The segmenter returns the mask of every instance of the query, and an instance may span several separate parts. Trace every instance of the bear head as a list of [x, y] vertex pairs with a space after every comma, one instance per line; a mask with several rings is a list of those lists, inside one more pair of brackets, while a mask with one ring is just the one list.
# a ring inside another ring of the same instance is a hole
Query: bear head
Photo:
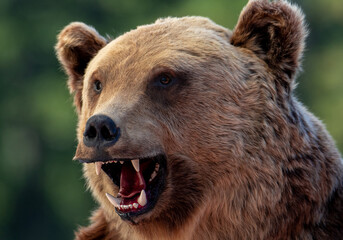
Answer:
[[214, 23], [207, 18], [193, 17], [159, 19], [153, 24], [141, 26], [112, 40], [104, 39], [94, 28], [79, 22], [71, 23], [60, 32], [56, 49], [58, 58], [69, 77], [68, 86], [74, 98], [79, 120], [77, 133], [78, 145], [74, 159], [84, 163], [84, 173], [91, 190], [103, 210], [107, 220], [117, 219], [118, 215], [127, 223], [146, 226], [151, 223], [167, 226], [170, 230], [181, 226], [198, 213], [208, 211], [204, 206], [213, 200], [211, 211], [230, 211], [232, 221], [242, 219], [243, 208], [252, 215], [263, 207], [270, 214], [282, 195], [283, 161], [308, 143], [306, 126], [312, 126], [312, 115], [298, 113], [305, 111], [293, 96], [294, 80], [300, 68], [305, 38], [307, 34], [302, 13], [299, 8], [284, 1], [251, 0], [244, 9], [235, 28], [231, 31]]

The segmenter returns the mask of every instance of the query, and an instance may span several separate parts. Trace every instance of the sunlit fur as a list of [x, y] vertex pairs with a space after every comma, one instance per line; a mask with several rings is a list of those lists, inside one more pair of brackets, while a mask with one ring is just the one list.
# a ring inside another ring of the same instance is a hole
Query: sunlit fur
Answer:
[[[113, 119], [122, 132], [119, 141], [107, 150], [107, 154], [114, 158], [126, 158], [153, 155], [162, 152], [167, 155], [167, 166], [166, 187], [153, 210], [134, 219], [135, 224], [121, 220], [105, 196], [106, 191], [115, 196], [119, 190], [104, 173], [96, 176], [94, 164], [84, 164], [84, 174], [92, 193], [99, 204], [99, 209], [94, 212], [90, 226], [78, 230], [75, 238], [80, 240], [91, 239], [339, 239], [343, 234], [343, 166], [341, 157], [322, 123], [304, 108], [293, 95], [295, 77], [300, 68], [305, 39], [307, 34], [302, 13], [297, 6], [281, 1], [254, 0], [249, 2], [242, 12], [235, 29], [230, 31], [203, 17], [168, 18], [157, 20], [154, 24], [141, 26], [107, 43], [93, 28], [81, 23], [71, 23], [59, 34], [56, 49], [58, 57], [69, 77], [69, 88], [75, 96], [75, 104], [79, 114], [77, 158], [94, 158], [97, 152], [83, 145], [82, 139], [86, 121], [94, 114], [105, 114]], [[178, 83], [168, 89], [158, 90], [151, 86], [154, 74], [165, 71], [182, 73]], [[103, 91], [97, 95], [92, 90], [92, 84], [95, 79], [102, 81]]]

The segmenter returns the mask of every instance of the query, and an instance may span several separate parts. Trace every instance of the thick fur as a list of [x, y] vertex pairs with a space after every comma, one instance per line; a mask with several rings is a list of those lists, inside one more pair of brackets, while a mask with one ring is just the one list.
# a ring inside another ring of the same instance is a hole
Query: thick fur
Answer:
[[75, 22], [71, 24], [64, 30], [63, 34], [59, 34], [58, 43], [55, 48], [58, 49], [57, 54], [59, 60], [63, 66], [69, 77], [68, 84], [70, 92], [74, 95], [74, 103], [78, 112], [81, 110], [82, 104], [83, 77], [87, 64], [106, 43], [105, 39], [99, 35], [95, 29], [84, 24], [85, 23]]
[[270, 68], [271, 71], [276, 72], [281, 71], [285, 73], [289, 80], [293, 80], [294, 75], [300, 66], [300, 61], [304, 47], [304, 41], [307, 35], [307, 32], [304, 25], [304, 16], [301, 10], [295, 6], [293, 6], [286, 2], [280, 1], [270, 2], [266, 0], [262, 1], [250, 1], [241, 14], [237, 25], [235, 29], [235, 33], [231, 39], [233, 45], [249, 49], [266, 62]]
[[[77, 240], [100, 239], [340, 239], [343, 234], [343, 165], [341, 157], [323, 124], [303, 107], [293, 95], [295, 77], [300, 68], [306, 33], [303, 15], [299, 8], [284, 1], [252, 0], [243, 10], [236, 27], [232, 32], [202, 17], [171, 18], [161, 19], [153, 24], [139, 27], [108, 43], [91, 28], [79, 23], [71, 23], [59, 35], [56, 47], [57, 54], [69, 77], [70, 90], [76, 94], [75, 103], [79, 113], [78, 137], [79, 143], [75, 157], [93, 159], [99, 157], [101, 153], [84, 145], [82, 139], [87, 119], [95, 114], [105, 114], [111, 117], [122, 130], [120, 140], [106, 151], [106, 155], [115, 158], [127, 158], [147, 155], [163, 151], [167, 157], [166, 186], [153, 210], [134, 219], [134, 224], [120, 219], [105, 196], [106, 192], [116, 196], [118, 189], [105, 174], [95, 175], [94, 164], [84, 164], [84, 175], [93, 194], [100, 206], [93, 216], [89, 227], [79, 229], [75, 236]], [[165, 89], [155, 87], [155, 76], [165, 72], [174, 74], [177, 80], [175, 84]], [[92, 85], [95, 80], [101, 80], [103, 87], [101, 94], [94, 93]]]

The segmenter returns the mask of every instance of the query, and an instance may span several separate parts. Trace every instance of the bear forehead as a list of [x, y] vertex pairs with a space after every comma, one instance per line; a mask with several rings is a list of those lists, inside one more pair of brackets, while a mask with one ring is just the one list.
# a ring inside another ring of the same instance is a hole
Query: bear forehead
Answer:
[[120, 66], [123, 67], [123, 62], [128, 63], [137, 63], [142, 62], [146, 65], [155, 65], [158, 63], [167, 65], [167, 62], [174, 62], [181, 56], [191, 55], [201, 57], [203, 54], [204, 58], [210, 55], [220, 55], [229, 44], [229, 39], [231, 32], [227, 29], [216, 24], [207, 18], [201, 17], [185, 17], [181, 18], [166, 18], [157, 20], [154, 24], [140, 26], [136, 29], [126, 33], [111, 41], [102, 49], [98, 53], [90, 63], [90, 69], [96, 70], [100, 66], [107, 66], [111, 68]]

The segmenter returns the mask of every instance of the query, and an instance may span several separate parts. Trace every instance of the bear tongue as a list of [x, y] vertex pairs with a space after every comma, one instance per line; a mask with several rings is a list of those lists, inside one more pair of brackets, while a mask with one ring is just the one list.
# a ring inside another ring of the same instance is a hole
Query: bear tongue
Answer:
[[124, 163], [122, 167], [120, 179], [120, 186], [119, 193], [122, 198], [131, 198], [137, 194], [139, 194], [142, 190], [146, 188], [146, 184], [141, 171], [137, 172], [133, 167], [131, 163]]

